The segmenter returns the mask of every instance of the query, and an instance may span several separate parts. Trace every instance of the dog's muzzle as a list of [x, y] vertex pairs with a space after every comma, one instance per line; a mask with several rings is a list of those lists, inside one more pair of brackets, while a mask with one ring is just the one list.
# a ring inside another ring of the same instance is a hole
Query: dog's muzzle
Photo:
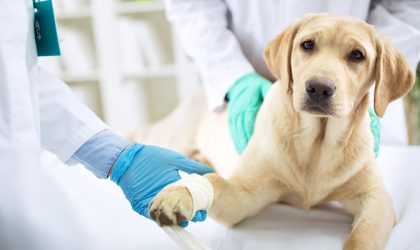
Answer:
[[333, 111], [331, 105], [331, 100], [336, 88], [332, 81], [326, 78], [320, 77], [313, 77], [307, 81], [305, 85], [306, 91], [306, 100], [304, 106], [304, 110], [305, 110], [311, 113], [323, 115], [332, 115]]

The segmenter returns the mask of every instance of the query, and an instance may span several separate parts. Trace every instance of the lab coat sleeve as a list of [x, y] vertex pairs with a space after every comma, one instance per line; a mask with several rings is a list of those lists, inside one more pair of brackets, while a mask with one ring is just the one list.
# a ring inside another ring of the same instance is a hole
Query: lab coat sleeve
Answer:
[[228, 27], [228, 10], [224, 1], [220, 0], [165, 0], [165, 5], [167, 18], [171, 22], [180, 38], [182, 44], [186, 52], [192, 59], [199, 72], [205, 88], [208, 101], [209, 108], [213, 110], [224, 106], [224, 98], [230, 87], [241, 76], [255, 71], [244, 55], [237, 39], [233, 33]]
[[[388, 37], [399, 50], [406, 58], [412, 67], [415, 68], [420, 58], [420, 0], [401, 1], [393, 0], [385, 0], [381, 1], [375, 1], [373, 5], [368, 18], [368, 22], [374, 25], [377, 30]], [[407, 132], [405, 120], [403, 100], [401, 98], [388, 106], [387, 111], [381, 122], [382, 139], [381, 143], [386, 144], [407, 144]]]
[[85, 167], [99, 178], [107, 178], [110, 171], [116, 160], [121, 153], [129, 144], [128, 140], [114, 133], [110, 129], [105, 129], [100, 132], [91, 138], [85, 143], [76, 151], [68, 162], [68, 164], [79, 163], [83, 164]]
[[108, 127], [90, 110], [75, 96], [68, 86], [55, 76], [51, 75], [39, 67], [37, 67], [34, 81], [38, 91], [40, 122], [40, 133], [42, 148], [56, 154], [61, 161], [67, 162], [74, 153], [86, 142], [95, 135]]

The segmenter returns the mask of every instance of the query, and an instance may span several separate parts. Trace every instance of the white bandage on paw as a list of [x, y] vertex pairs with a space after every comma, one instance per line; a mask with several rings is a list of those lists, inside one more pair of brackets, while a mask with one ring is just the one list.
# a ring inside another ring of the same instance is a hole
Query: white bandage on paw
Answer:
[[212, 185], [209, 180], [202, 176], [201, 175], [193, 174], [190, 175], [183, 172], [180, 172], [181, 179], [174, 183], [169, 185], [168, 187], [173, 186], [182, 186], [187, 188], [190, 193], [192, 197], [193, 203], [193, 215], [200, 210], [206, 210], [210, 208], [212, 204], [214, 197], [214, 193]]

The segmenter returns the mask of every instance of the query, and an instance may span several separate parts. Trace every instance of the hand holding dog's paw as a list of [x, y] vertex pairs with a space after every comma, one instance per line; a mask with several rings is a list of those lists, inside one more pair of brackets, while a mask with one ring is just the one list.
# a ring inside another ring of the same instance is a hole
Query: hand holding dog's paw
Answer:
[[193, 218], [194, 209], [193, 206], [193, 200], [190, 193], [186, 187], [178, 186], [174, 186], [172, 187], [168, 187], [163, 190], [157, 194], [150, 204], [149, 210], [150, 212], [150, 217], [154, 220], [161, 226], [169, 226], [179, 224], [182, 226], [188, 226], [187, 220], [199, 221], [203, 221], [206, 217], [207, 213], [204, 211], [198, 211]]
[[[114, 168], [111, 175], [111, 180], [121, 187], [126, 197], [135, 211], [144, 217], [149, 218], [149, 209], [151, 200], [164, 188], [180, 180], [179, 170], [188, 174], [196, 174], [200, 175], [212, 172], [210, 168], [202, 164], [192, 160], [178, 153], [162, 148], [134, 143], [122, 152], [114, 164]], [[187, 200], [180, 199], [179, 208], [184, 210], [189, 209], [190, 213], [179, 214], [177, 221], [182, 221], [182, 215], [186, 219], [192, 218], [191, 217], [193, 207], [190, 194], [185, 189]], [[197, 219], [203, 221], [205, 217], [201, 212]], [[159, 224], [171, 223], [160, 216], [162, 223]], [[172, 201], [174, 197], [171, 199], [167, 201]], [[185, 221], [182, 225], [186, 225]], [[164, 191], [162, 196], [165, 196]], [[176, 202], [173, 206], [177, 205]]]

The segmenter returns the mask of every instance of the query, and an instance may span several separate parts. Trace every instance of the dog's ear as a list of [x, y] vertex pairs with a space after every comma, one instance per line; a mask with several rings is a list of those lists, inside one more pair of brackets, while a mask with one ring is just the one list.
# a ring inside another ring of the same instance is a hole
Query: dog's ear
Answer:
[[293, 23], [285, 30], [268, 44], [264, 51], [264, 58], [268, 67], [273, 75], [284, 83], [286, 83], [290, 86], [293, 80], [292, 78], [291, 59], [294, 38], [301, 24], [301, 20], [298, 20]]
[[388, 41], [382, 38], [377, 38], [376, 41], [377, 50], [376, 69], [376, 75], [374, 97], [374, 106], [375, 112], [379, 117], [383, 116], [389, 103], [401, 97], [410, 91], [415, 82], [415, 77], [414, 72], [409, 64], [401, 53], [395, 49], [393, 45]]

